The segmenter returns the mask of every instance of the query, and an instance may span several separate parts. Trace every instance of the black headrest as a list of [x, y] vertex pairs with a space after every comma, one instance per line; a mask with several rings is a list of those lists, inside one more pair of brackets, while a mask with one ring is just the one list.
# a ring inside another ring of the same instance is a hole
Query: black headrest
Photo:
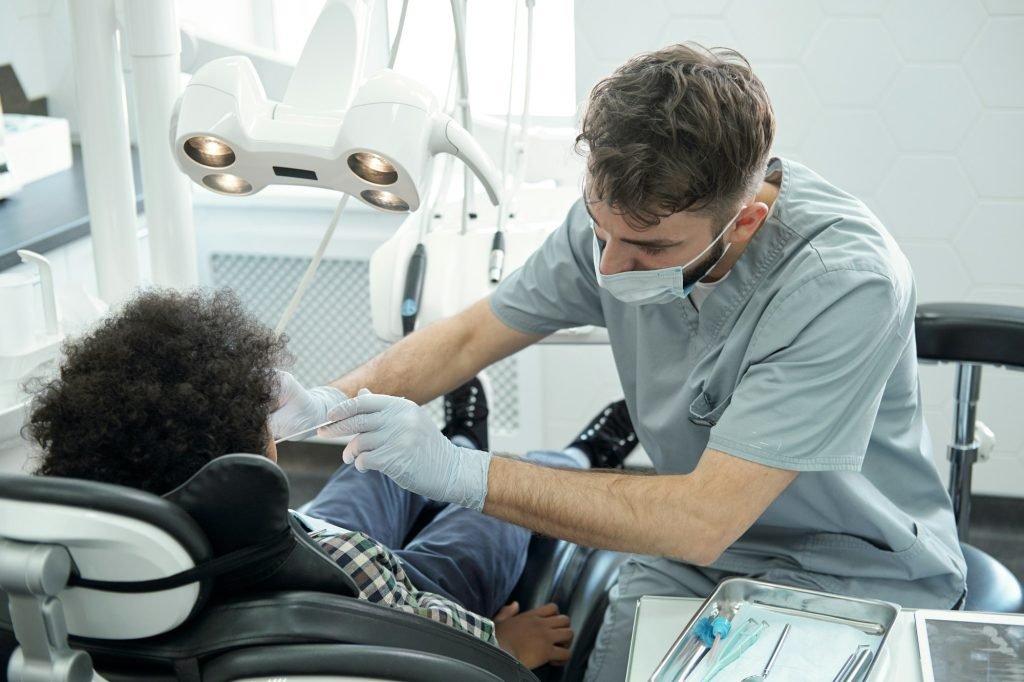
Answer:
[[918, 358], [924, 360], [1001, 365], [1012, 367], [1024, 368], [1024, 307], [973, 303], [930, 303], [918, 305], [915, 322]]
[[266, 457], [246, 454], [231, 454], [214, 459], [179, 487], [163, 496], [189, 514], [206, 534], [216, 556], [272, 541], [283, 533], [289, 537], [283, 549], [272, 557], [232, 571], [219, 578], [215, 592], [219, 597], [244, 591], [306, 590], [356, 596], [358, 591], [351, 578], [313, 542], [288, 509], [289, 490], [287, 478], [282, 470]]

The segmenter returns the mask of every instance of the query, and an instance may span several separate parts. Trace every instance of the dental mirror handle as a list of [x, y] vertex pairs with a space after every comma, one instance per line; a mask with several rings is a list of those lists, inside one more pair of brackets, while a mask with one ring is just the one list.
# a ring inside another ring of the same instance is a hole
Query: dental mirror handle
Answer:
[[778, 640], [762, 674], [762, 678], [767, 678], [781, 650], [783, 644], [789, 632], [791, 626], [787, 622]]

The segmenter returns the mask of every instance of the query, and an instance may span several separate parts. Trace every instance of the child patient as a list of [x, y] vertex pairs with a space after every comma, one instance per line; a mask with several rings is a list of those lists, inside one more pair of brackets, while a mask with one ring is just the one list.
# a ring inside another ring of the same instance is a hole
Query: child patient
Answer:
[[[212, 459], [228, 453], [260, 453], [275, 461], [278, 456], [266, 423], [280, 391], [291, 377], [274, 369], [286, 359], [285, 343], [244, 312], [237, 298], [229, 291], [183, 293], [160, 291], [141, 294], [83, 338], [67, 343], [59, 377], [42, 387], [35, 396], [25, 434], [42, 449], [35, 474], [77, 478], [130, 486], [161, 496], [183, 483]], [[504, 605], [523, 569], [530, 534], [524, 529], [460, 507], [444, 505], [407, 492], [377, 472], [359, 473], [350, 466], [339, 467], [301, 519], [325, 552], [354, 579], [362, 598], [436, 620], [502, 647], [529, 667], [566, 662], [572, 635], [568, 620], [552, 603], [520, 614], [517, 603]]]

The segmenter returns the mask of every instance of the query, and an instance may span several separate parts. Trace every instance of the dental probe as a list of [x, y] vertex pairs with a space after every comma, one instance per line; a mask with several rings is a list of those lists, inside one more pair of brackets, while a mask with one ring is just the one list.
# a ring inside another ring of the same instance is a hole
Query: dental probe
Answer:
[[337, 419], [324, 422], [320, 424], [300, 430], [289, 435], [279, 438], [274, 441], [275, 445], [312, 431], [316, 431], [323, 427], [330, 426], [343, 420], [341, 419]]

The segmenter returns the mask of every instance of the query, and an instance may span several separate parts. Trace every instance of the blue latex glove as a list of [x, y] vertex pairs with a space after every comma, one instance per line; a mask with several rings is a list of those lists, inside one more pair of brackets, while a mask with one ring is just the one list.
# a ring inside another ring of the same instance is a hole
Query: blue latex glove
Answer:
[[452, 503], [479, 511], [483, 508], [487, 490], [487, 480], [491, 453], [456, 446], [442, 434], [428, 414], [417, 404], [403, 398], [373, 394], [363, 388], [358, 396], [339, 405], [327, 414], [328, 419], [341, 421], [320, 430], [320, 435], [327, 437], [354, 436], [343, 451], [343, 461], [354, 464], [359, 471], [379, 470], [405, 489], [433, 499]]
[[[329, 420], [327, 414], [329, 410], [348, 398], [341, 390], [331, 386], [321, 386], [306, 390], [290, 373], [275, 369], [278, 381], [276, 397], [276, 409], [269, 417], [269, 426], [275, 440], [319, 425]], [[294, 440], [302, 440], [315, 434], [312, 430]]]

